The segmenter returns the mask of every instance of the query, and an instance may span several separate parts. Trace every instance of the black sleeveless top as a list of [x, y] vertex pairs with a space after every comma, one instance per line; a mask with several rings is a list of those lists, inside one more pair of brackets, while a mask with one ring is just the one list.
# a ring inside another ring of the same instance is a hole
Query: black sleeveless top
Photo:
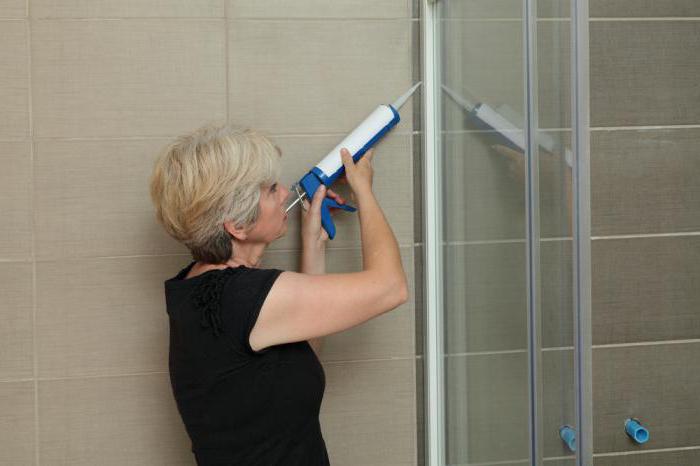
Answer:
[[249, 336], [266, 296], [282, 270], [240, 267], [211, 270], [189, 279], [184, 278], [196, 262], [192, 262], [174, 277], [165, 281], [166, 304], [170, 327], [169, 368], [172, 389], [179, 413], [192, 443], [192, 450], [198, 465], [266, 465], [305, 466], [330, 465], [319, 421], [319, 412], [325, 388], [325, 375], [321, 364], [307, 341], [271, 346], [257, 353], [250, 347]]

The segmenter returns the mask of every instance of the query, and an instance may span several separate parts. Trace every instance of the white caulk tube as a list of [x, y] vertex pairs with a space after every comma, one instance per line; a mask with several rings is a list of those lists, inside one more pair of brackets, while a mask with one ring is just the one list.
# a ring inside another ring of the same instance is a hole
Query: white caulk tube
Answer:
[[[341, 148], [347, 148], [355, 163], [380, 139], [401, 120], [398, 111], [421, 83], [419, 82], [404, 94], [391, 105], [381, 104], [347, 136], [335, 147], [309, 172], [289, 190], [297, 197], [285, 210], [288, 211], [305, 197], [311, 199], [320, 185], [331, 186], [344, 172], [344, 166], [340, 153]], [[339, 204], [330, 198], [324, 198], [321, 210], [321, 217], [322, 225], [332, 240], [335, 235], [335, 227], [330, 216], [329, 208], [334, 207], [349, 211], [356, 211], [354, 207], [344, 204]]]

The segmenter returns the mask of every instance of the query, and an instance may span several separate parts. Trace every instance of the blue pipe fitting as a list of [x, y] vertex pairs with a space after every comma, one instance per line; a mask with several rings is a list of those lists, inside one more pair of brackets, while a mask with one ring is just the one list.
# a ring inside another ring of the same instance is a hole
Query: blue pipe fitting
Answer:
[[636, 443], [641, 444], [647, 442], [649, 438], [649, 434], [648, 430], [644, 427], [638, 419], [630, 418], [625, 421], [625, 431]]
[[560, 427], [559, 431], [561, 439], [565, 442], [570, 451], [575, 452], [576, 450], [576, 431], [572, 427], [568, 425], [563, 425], [565, 426]]

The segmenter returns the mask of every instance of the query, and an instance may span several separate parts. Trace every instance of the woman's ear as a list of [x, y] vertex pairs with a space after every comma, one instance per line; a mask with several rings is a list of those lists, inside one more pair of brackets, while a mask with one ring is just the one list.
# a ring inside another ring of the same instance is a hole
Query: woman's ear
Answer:
[[224, 221], [224, 227], [227, 232], [239, 241], [243, 241], [247, 239], [247, 229], [243, 228], [236, 227], [233, 221]]

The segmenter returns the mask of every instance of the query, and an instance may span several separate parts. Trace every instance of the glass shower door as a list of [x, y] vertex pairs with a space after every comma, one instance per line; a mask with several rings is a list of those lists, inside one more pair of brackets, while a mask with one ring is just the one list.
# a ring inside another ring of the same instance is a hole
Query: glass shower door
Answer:
[[575, 465], [575, 444], [564, 441], [576, 432], [573, 264], [572, 256], [574, 155], [571, 149], [571, 21], [568, 2], [540, 1], [539, 10], [532, 0], [440, 0], [435, 8], [436, 66], [436, 105], [439, 110], [438, 138], [441, 226], [440, 266], [441, 336], [443, 416], [441, 424], [443, 461], [449, 465]]

